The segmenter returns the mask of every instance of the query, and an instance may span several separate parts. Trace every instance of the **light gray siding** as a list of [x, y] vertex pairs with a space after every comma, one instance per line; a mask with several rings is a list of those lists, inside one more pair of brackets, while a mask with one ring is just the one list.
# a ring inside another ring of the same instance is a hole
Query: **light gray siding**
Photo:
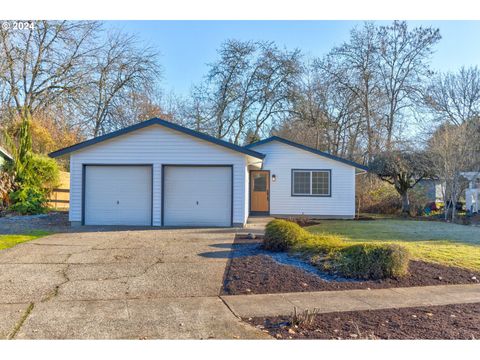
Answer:
[[248, 156], [159, 125], [154, 125], [119, 137], [96, 144], [78, 151], [71, 154], [70, 221], [78, 222], [82, 220], [82, 164], [153, 164], [153, 226], [161, 226], [161, 192], [162, 164], [170, 164], [203, 165], [212, 164], [233, 165], [233, 224], [245, 224], [247, 217], [247, 200], [245, 196], [247, 192], [246, 185], [247, 173], [246, 169]]
[[[276, 141], [272, 141], [252, 148], [254, 150], [266, 154], [263, 166], [263, 170], [270, 170], [271, 176], [276, 175], [276, 181], [270, 183], [270, 215], [313, 215], [352, 218], [355, 214], [355, 168], [351, 166]], [[291, 196], [291, 175], [292, 169], [331, 169], [331, 197]]]

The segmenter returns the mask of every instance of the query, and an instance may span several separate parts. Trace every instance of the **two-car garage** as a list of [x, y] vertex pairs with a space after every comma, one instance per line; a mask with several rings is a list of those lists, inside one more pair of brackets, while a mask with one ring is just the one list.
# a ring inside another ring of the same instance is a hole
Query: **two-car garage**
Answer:
[[248, 217], [248, 170], [261, 168], [265, 155], [257, 152], [158, 118], [154, 118], [62, 149], [49, 154], [53, 158], [70, 155], [70, 199], [69, 220], [73, 226], [92, 225], [162, 226], [169, 227], [225, 227], [245, 225]]
[[[231, 226], [233, 213], [232, 201], [233, 187], [233, 167], [229, 165], [162, 165], [161, 170], [161, 205], [162, 226]], [[85, 225], [119, 225], [148, 226], [153, 224], [153, 175], [154, 167], [150, 165], [83, 165], [84, 190], [83, 219]]]

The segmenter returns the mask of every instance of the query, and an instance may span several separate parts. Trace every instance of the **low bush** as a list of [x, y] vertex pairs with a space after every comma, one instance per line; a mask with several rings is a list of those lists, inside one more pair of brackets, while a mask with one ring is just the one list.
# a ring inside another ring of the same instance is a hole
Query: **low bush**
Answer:
[[284, 251], [288, 250], [297, 242], [301, 241], [310, 234], [296, 223], [280, 219], [276, 219], [269, 222], [266, 227], [263, 243], [265, 249], [273, 251]]
[[302, 239], [302, 241], [295, 242], [291, 250], [295, 252], [303, 253], [307, 253], [313, 255], [324, 255], [331, 254], [348, 245], [337, 235], [325, 233], [320, 234], [310, 234]]
[[338, 271], [344, 276], [365, 279], [371, 279], [396, 278], [406, 275], [408, 271], [408, 265], [410, 256], [408, 250], [401, 246], [393, 244], [357, 244], [345, 247], [336, 254], [334, 263]]
[[407, 249], [399, 245], [391, 244], [372, 243], [351, 245], [343, 240], [337, 235], [325, 233], [313, 234], [305, 230], [295, 223], [287, 220], [277, 219], [267, 223], [263, 244], [265, 249], [273, 251], [290, 251], [303, 254], [308, 257], [313, 264], [325, 271], [335, 271], [346, 277], [365, 279], [372, 279], [395, 278], [403, 276], [408, 272], [409, 254]]
[[36, 214], [43, 213], [47, 210], [47, 206], [48, 199], [44, 191], [43, 191], [37, 187], [31, 186], [25, 186], [15, 191], [10, 194], [10, 198], [13, 204], [10, 206], [9, 210], [25, 215], [28, 214]]

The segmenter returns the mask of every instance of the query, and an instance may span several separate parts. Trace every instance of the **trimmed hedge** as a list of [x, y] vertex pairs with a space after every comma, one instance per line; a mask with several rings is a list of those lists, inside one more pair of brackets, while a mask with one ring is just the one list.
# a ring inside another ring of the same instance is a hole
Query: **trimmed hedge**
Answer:
[[266, 227], [263, 244], [265, 249], [273, 251], [288, 251], [295, 243], [300, 241], [310, 234], [297, 224], [292, 222], [280, 219], [276, 219], [269, 222]]
[[263, 244], [265, 249], [273, 251], [292, 251], [305, 254], [312, 259], [320, 255], [324, 259], [323, 264], [316, 264], [324, 270], [328, 268], [338, 272], [347, 277], [366, 279], [379, 279], [404, 276], [408, 271], [408, 267], [410, 256], [407, 249], [399, 245], [371, 243], [365, 244], [349, 244], [336, 235], [326, 233], [318, 234], [312, 234], [293, 222], [280, 219], [275, 219], [267, 224]]
[[401, 246], [392, 244], [356, 244], [344, 248], [339, 251], [336, 257], [335, 262], [338, 271], [347, 277], [351, 277], [365, 279], [373, 279], [396, 278], [406, 275], [408, 271], [408, 266], [410, 257], [407, 249]]

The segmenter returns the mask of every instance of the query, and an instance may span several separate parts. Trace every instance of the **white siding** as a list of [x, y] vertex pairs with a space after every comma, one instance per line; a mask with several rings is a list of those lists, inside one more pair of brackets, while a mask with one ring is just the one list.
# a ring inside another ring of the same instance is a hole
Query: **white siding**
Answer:
[[[263, 170], [270, 170], [271, 175], [276, 175], [276, 181], [270, 183], [270, 215], [313, 215], [339, 217], [353, 217], [355, 213], [355, 168], [351, 166], [294, 147], [277, 141], [272, 141], [252, 148], [254, 150], [266, 154], [264, 161]], [[331, 169], [331, 197], [313, 197], [291, 196], [291, 169]]]
[[214, 164], [233, 165], [234, 180], [233, 211], [233, 223], [243, 225], [246, 221], [245, 196], [247, 155], [216, 145], [159, 125], [153, 125], [85, 148], [71, 154], [70, 169], [71, 173], [70, 216], [70, 221], [81, 222], [82, 190], [82, 164], [153, 164], [153, 226], [161, 226], [161, 178], [162, 164]]

